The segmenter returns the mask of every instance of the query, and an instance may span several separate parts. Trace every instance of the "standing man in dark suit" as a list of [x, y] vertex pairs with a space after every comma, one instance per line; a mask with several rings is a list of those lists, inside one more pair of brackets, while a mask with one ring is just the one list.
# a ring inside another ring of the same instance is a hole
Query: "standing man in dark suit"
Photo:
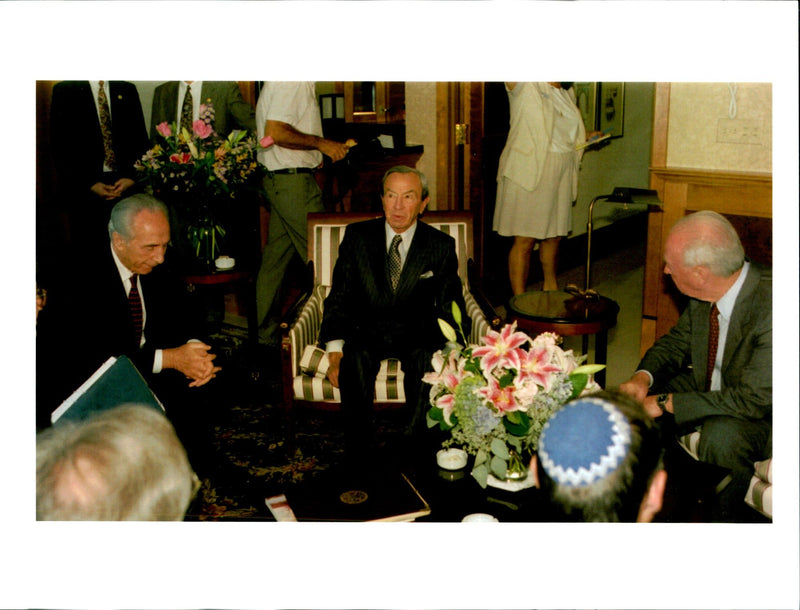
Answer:
[[648, 350], [634, 375], [619, 388], [642, 401], [650, 416], [673, 418], [679, 435], [698, 428], [701, 432], [698, 453], [700, 460], [731, 469], [733, 480], [726, 493], [732, 497], [729, 506], [741, 506], [755, 461], [771, 456], [772, 408], [772, 288], [770, 271], [746, 260], [740, 240], [733, 226], [722, 215], [709, 211], [701, 211], [684, 217], [672, 227], [665, 244], [665, 273], [670, 275], [679, 290], [690, 298], [689, 304], [674, 327]]
[[[454, 301], [464, 313], [465, 309], [454, 241], [451, 237], [417, 220], [429, 202], [427, 182], [421, 171], [403, 166], [395, 166], [384, 175], [382, 200], [385, 218], [350, 224], [342, 241], [332, 279], [331, 291], [325, 302], [319, 342], [326, 344], [330, 365], [327, 375], [334, 386], [340, 387], [348, 437], [348, 450], [357, 452], [368, 448], [372, 440], [374, 387], [381, 360], [390, 357], [399, 358], [404, 374], [404, 386], [409, 417], [409, 432], [424, 430], [427, 396], [422, 393], [422, 375], [430, 369], [432, 354], [446, 343], [438, 324], [438, 317], [453, 323], [451, 305]], [[463, 320], [464, 327], [469, 328], [469, 320]]]
[[138, 92], [132, 83], [120, 81], [62, 81], [53, 87], [51, 117], [52, 148], [60, 195], [67, 208], [71, 243], [81, 252], [93, 252], [104, 243], [103, 237], [112, 206], [135, 185], [136, 175], [134, 164], [148, 149], [147, 133]]
[[131, 359], [161, 400], [190, 454], [196, 445], [192, 436], [195, 428], [202, 425], [202, 418], [194, 407], [196, 402], [185, 389], [203, 386], [219, 372], [209, 345], [193, 339], [190, 310], [186, 306], [183, 283], [161, 267], [170, 237], [167, 209], [162, 202], [148, 195], [137, 194], [120, 201], [114, 206], [107, 229], [110, 242], [103, 253], [76, 266], [69, 266], [74, 272], [64, 275], [63, 283], [48, 290], [48, 305], [39, 315], [37, 329], [37, 422], [40, 427], [48, 425], [49, 413], [111, 356], [127, 355]]
[[255, 135], [255, 108], [243, 99], [239, 85], [234, 81], [169, 81], [158, 86], [154, 92], [150, 128], [150, 138], [155, 140], [157, 133], [154, 127], [163, 122], [181, 124], [187, 92], [190, 92], [188, 107], [191, 108], [191, 121], [198, 120], [200, 105], [212, 104], [214, 111], [214, 119], [211, 124], [215, 132], [221, 137], [225, 137], [234, 129], [248, 130]]

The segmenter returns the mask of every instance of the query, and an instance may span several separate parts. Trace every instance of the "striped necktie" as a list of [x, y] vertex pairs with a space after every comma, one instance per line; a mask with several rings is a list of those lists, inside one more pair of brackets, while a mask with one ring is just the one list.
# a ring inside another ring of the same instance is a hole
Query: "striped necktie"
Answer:
[[706, 380], [706, 391], [711, 390], [711, 380], [717, 356], [719, 336], [719, 329], [718, 310], [715, 303], [712, 303], [709, 316], [709, 331], [708, 350]]
[[128, 294], [128, 299], [134, 331], [135, 345], [140, 346], [143, 327], [143, 308], [141, 298], [138, 289], [138, 274], [133, 274], [130, 279], [131, 283], [131, 287]]
[[112, 137], [112, 129], [109, 104], [104, 87], [104, 81], [98, 81], [98, 105], [100, 124], [104, 150], [104, 165], [113, 171], [116, 165]]
[[187, 85], [186, 91], [183, 103], [181, 114], [180, 129], [186, 128], [189, 133], [192, 134], [193, 112], [193, 101], [191, 87]]

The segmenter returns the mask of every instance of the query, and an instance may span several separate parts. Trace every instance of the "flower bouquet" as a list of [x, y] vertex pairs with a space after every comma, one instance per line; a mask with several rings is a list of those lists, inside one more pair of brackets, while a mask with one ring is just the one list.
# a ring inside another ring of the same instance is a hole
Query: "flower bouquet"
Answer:
[[432, 385], [430, 396], [431, 407], [427, 415], [428, 425], [450, 432], [451, 438], [442, 444], [446, 447], [457, 445], [476, 457], [471, 475], [485, 488], [491, 476], [502, 481], [526, 478], [528, 472], [526, 457], [537, 449], [539, 433], [551, 415], [572, 398], [600, 388], [590, 377], [605, 365], [580, 365], [586, 356], [576, 357], [571, 350], [560, 349], [561, 337], [552, 333], [543, 333], [533, 339], [524, 333], [516, 330], [516, 322], [505, 326], [499, 331], [489, 331], [479, 345], [469, 345], [460, 326], [461, 313], [454, 303], [453, 314], [465, 347], [458, 344], [456, 331], [444, 320], [438, 320], [443, 333], [448, 340], [448, 347], [435, 353], [432, 360], [433, 371], [424, 375], [423, 381]]
[[266, 137], [259, 142], [245, 130], [234, 130], [225, 138], [218, 136], [212, 128], [214, 113], [213, 104], [200, 105], [200, 118], [193, 122], [191, 132], [185, 128], [178, 129], [175, 123], [163, 122], [156, 126], [157, 142], [135, 165], [150, 192], [166, 201], [175, 209], [181, 220], [179, 230], [188, 238], [195, 256], [212, 260], [216, 257], [220, 238], [224, 237], [226, 231], [220, 222], [221, 208], [246, 189], [252, 189], [261, 169], [256, 157], [259, 147], [266, 148], [273, 144], [272, 138]]

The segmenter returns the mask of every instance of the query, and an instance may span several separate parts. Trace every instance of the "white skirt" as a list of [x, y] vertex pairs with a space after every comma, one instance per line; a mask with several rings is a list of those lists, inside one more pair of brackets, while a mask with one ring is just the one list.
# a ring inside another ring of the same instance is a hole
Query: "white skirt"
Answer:
[[505, 176], [498, 183], [497, 196], [493, 222], [493, 229], [503, 236], [520, 236], [541, 239], [567, 235], [572, 230], [572, 192], [574, 165], [574, 153], [559, 153], [549, 152], [545, 160], [541, 179], [533, 191], [528, 191]]

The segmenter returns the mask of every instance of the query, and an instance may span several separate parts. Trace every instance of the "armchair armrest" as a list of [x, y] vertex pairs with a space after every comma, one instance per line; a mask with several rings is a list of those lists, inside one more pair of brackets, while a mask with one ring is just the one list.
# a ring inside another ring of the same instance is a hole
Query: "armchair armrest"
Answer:
[[467, 266], [468, 277], [469, 279], [470, 291], [479, 307], [483, 312], [489, 325], [492, 330], [498, 330], [504, 321], [491, 304], [481, 288], [480, 281], [475, 270], [475, 264], [473, 260], [469, 258]]
[[306, 346], [315, 343], [320, 330], [325, 292], [325, 286], [318, 286], [304, 304], [292, 324], [282, 330], [281, 349], [281, 369], [283, 382], [283, 400], [285, 406], [291, 405], [293, 398], [293, 390], [292, 385], [289, 381], [300, 374], [299, 361]]

